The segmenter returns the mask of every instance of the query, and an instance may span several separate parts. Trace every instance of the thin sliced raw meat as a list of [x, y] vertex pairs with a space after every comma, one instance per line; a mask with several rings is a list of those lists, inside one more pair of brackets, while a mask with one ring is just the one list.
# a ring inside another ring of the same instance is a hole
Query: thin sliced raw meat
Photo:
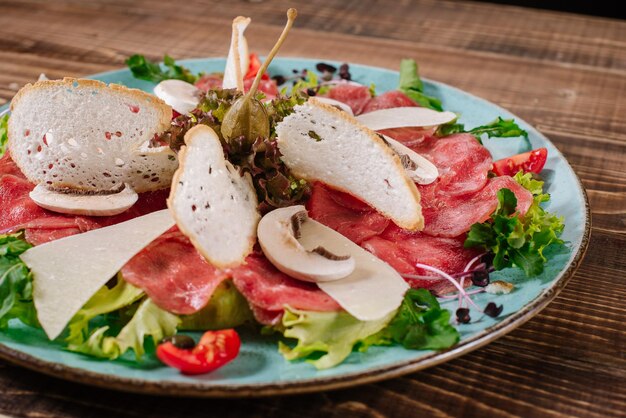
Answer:
[[433, 144], [437, 138], [433, 136], [437, 128], [407, 127], [396, 128], [380, 130], [379, 133], [386, 135], [402, 143], [406, 146], [413, 149], [420, 149], [430, 143]]
[[[257, 90], [265, 94], [264, 100], [271, 100], [275, 98], [279, 93], [279, 89], [278, 89], [276, 81], [272, 79], [267, 80], [261, 80]], [[251, 87], [254, 81], [254, 78], [244, 80], [244, 90], [247, 92]]]
[[328, 92], [327, 97], [344, 103], [350, 107], [355, 115], [357, 115], [363, 112], [363, 110], [371, 99], [371, 95], [368, 87], [359, 85], [346, 84], [344, 85], [338, 85], [331, 88]]
[[478, 254], [476, 250], [470, 250], [463, 247], [464, 238], [444, 238], [432, 237], [422, 234], [411, 234], [405, 233], [393, 224], [382, 236], [373, 238], [363, 243], [363, 247], [382, 260], [388, 263], [401, 274], [433, 277], [433, 279], [404, 278], [412, 288], [426, 288], [442, 294], [452, 291], [456, 288], [450, 282], [424, 270], [415, 267], [416, 263], [427, 264], [451, 274], [462, 272], [467, 263]]
[[277, 311], [270, 310], [266, 310], [257, 306], [250, 304], [250, 307], [256, 320], [261, 324], [266, 325], [275, 325], [279, 324], [281, 320], [284, 313], [284, 309]]
[[205, 92], [214, 89], [222, 89], [223, 77], [221, 74], [213, 73], [210, 74], [206, 74], [202, 76], [195, 82], [195, 86], [199, 89]]
[[19, 168], [14, 162], [11, 158], [8, 150], [0, 159], [0, 178], [4, 175], [12, 175], [20, 178], [25, 179], [25, 177]]
[[318, 288], [315, 284], [294, 279], [279, 271], [261, 254], [254, 253], [247, 257], [244, 265], [228, 270], [232, 277], [234, 285], [249, 302], [251, 306], [267, 311], [283, 311], [285, 304], [296, 309], [315, 311], [336, 311], [342, 308], [329, 296]]
[[395, 91], [386, 92], [373, 98], [366, 104], [361, 113], [366, 113], [378, 110], [401, 107], [418, 107], [418, 104], [416, 103], [405, 94], [403, 92], [395, 90]]
[[497, 192], [503, 188], [508, 188], [515, 194], [518, 200], [517, 208], [521, 215], [525, 214], [532, 202], [532, 194], [516, 182], [513, 178], [506, 176], [492, 178], [482, 190], [469, 196], [449, 197], [433, 197], [422, 200], [422, 210], [425, 221], [425, 227], [422, 232], [431, 236], [456, 237], [468, 231], [472, 224], [486, 222], [497, 206]]
[[122, 276], [127, 282], [144, 290], [149, 297], [161, 308], [170, 312], [178, 314], [192, 314], [203, 308], [208, 302], [215, 289], [228, 275], [223, 271], [217, 269], [208, 263], [195, 249], [186, 237], [179, 232], [169, 232], [160, 237], [133, 258], [121, 270]]
[[455, 134], [425, 143], [421, 146], [413, 147], [414, 150], [427, 157], [437, 166], [440, 175], [436, 182], [429, 187], [437, 187], [437, 193], [452, 196], [457, 196], [472, 193], [482, 189], [486, 185], [488, 173], [492, 165], [492, 159], [488, 150], [479, 143], [472, 134]]
[[321, 183], [316, 183], [313, 187], [312, 195], [307, 203], [307, 207], [310, 217], [335, 230], [358, 244], [383, 232], [390, 223], [388, 219], [363, 202], [345, 193], [333, 190]]

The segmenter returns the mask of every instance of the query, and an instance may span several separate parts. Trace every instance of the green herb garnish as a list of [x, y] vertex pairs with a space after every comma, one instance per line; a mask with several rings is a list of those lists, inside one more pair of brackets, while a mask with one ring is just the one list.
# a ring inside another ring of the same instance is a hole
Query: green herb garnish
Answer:
[[0, 157], [2, 157], [6, 151], [8, 140], [8, 126], [9, 114], [5, 114], [4, 116], [0, 117]]
[[10, 319], [18, 319], [28, 325], [37, 326], [36, 314], [32, 300], [32, 275], [28, 268], [18, 256], [24, 252], [32, 246], [24, 241], [18, 233], [11, 235], [0, 235], [0, 328], [6, 328]]
[[549, 200], [549, 195], [543, 192], [543, 182], [532, 179], [531, 174], [524, 174], [520, 172], [513, 178], [533, 194], [533, 202], [525, 215], [521, 218], [516, 210], [517, 204], [517, 199], [514, 193], [508, 189], [502, 189], [497, 193], [498, 205], [490, 220], [472, 225], [465, 242], [465, 248], [480, 247], [494, 254], [493, 266], [496, 270], [516, 266], [524, 270], [525, 274], [529, 277], [535, 276], [543, 272], [544, 266], [547, 260], [543, 253], [546, 248], [553, 244], [564, 244], [559, 237], [564, 227], [563, 219], [545, 211], [540, 204]]
[[441, 125], [437, 130], [436, 135], [441, 137], [457, 133], [469, 133], [475, 136], [480, 141], [483, 134], [490, 138], [495, 137], [501, 138], [510, 137], [522, 137], [526, 139], [528, 138], [528, 133], [524, 130], [512, 119], [504, 119], [500, 117], [490, 123], [467, 130], [463, 124], [453, 122], [448, 124]]
[[150, 61], [144, 55], [135, 54], [128, 58], [126, 62], [134, 77], [140, 79], [150, 81], [157, 83], [169, 79], [176, 79], [188, 82], [193, 84], [198, 78], [196, 75], [192, 74], [190, 70], [176, 63], [174, 59], [167, 55], [164, 56], [163, 63], [165, 70], [158, 63]]

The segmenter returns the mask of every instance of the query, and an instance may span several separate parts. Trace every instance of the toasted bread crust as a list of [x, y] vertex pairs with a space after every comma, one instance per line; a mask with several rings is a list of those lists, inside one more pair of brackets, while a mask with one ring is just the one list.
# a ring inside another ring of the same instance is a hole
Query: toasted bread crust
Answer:
[[208, 134], [214, 134], [214, 131], [209, 127], [205, 125], [197, 125], [189, 130], [184, 136], [185, 145], [179, 150], [179, 166], [174, 174], [170, 191], [167, 201], [167, 206], [179, 229], [191, 242], [194, 247], [202, 256], [214, 266], [220, 268], [231, 268], [243, 264], [247, 255], [251, 253], [256, 242], [256, 236], [249, 236], [247, 249], [240, 259], [234, 262], [228, 263], [223, 262], [210, 256], [206, 250], [195, 238], [193, 232], [186, 228], [175, 210], [173, 201], [177, 193], [181, 178], [185, 170], [186, 162], [186, 157], [197, 133], [199, 134], [203, 131]]
[[[23, 98], [30, 94], [35, 94], [39, 91], [53, 90], [65, 87], [68, 88], [74, 88], [112, 91], [134, 102], [140, 102], [152, 107], [156, 111], [159, 123], [153, 128], [155, 133], [160, 133], [168, 129], [170, 125], [172, 111], [171, 107], [157, 97], [138, 89], [129, 88], [118, 84], [109, 84], [96, 80], [67, 77], [60, 80], [43, 80], [28, 84], [18, 91], [12, 100], [10, 109], [14, 113], [19, 106]], [[31, 183], [38, 184], [41, 180], [35, 177], [24, 166], [18, 157], [13, 160]], [[12, 125], [13, 118], [9, 118], [8, 127], [8, 146], [9, 150], [13, 149], [18, 146], [15, 142], [19, 139], [10, 134], [14, 131]], [[88, 188], [82, 188], [77, 185], [60, 181], [55, 183], [51, 186], [63, 188], [69, 188], [77, 190], [92, 190]], [[155, 190], [163, 187], [156, 186], [145, 190], [136, 190], [140, 192]]]
[[[379, 137], [377, 133], [363, 125], [355, 118], [331, 105], [319, 101], [313, 97], [309, 99], [308, 103], [313, 106], [331, 113], [337, 117], [352, 125], [380, 146], [385, 154], [393, 161], [393, 166], [402, 178], [420, 210], [416, 212], [413, 219], [405, 220], [393, 219], [389, 213], [382, 213], [393, 220], [397, 225], [405, 229], [414, 231], [424, 229], [424, 219], [422, 214], [420, 205], [421, 197], [419, 192], [413, 181], [409, 178], [405, 171], [399, 156]], [[295, 168], [291, 170], [296, 176], [310, 180], [320, 180], [315, 178], [311, 178], [305, 173], [298, 172]], [[350, 191], [336, 185], [330, 184], [333, 188], [350, 194]]]

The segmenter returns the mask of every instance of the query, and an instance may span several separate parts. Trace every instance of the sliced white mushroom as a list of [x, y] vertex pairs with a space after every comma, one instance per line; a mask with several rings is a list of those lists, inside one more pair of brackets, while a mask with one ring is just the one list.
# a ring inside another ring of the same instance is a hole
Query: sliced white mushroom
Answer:
[[181, 80], [171, 79], [160, 82], [154, 89], [154, 94], [170, 106], [177, 112], [181, 114], [186, 114], [193, 110], [199, 104], [201, 91], [192, 84]]
[[131, 187], [126, 184], [122, 190], [116, 193], [108, 194], [80, 194], [73, 192], [67, 192], [51, 190], [39, 183], [30, 193], [29, 196], [38, 206], [55, 212], [76, 215], [99, 216], [111, 216], [119, 214], [127, 210], [133, 206], [138, 199], [138, 195]]
[[224, 75], [222, 87], [225, 89], [235, 88], [240, 91], [244, 91], [243, 80], [249, 66], [249, 53], [247, 41], [244, 35], [245, 30], [250, 23], [252, 19], [239, 16], [232, 21], [232, 30], [231, 43], [224, 72]]
[[410, 178], [416, 183], [425, 185], [434, 182], [437, 178], [439, 173], [437, 167], [427, 159], [389, 136], [383, 135], [383, 137], [390, 147], [398, 154], [405, 169]]
[[279, 270], [292, 277], [305, 281], [318, 283], [341, 279], [351, 274], [355, 268], [354, 257], [331, 253], [320, 246], [308, 251], [298, 242], [300, 227], [302, 223], [308, 217], [304, 206], [299, 205], [274, 210], [263, 217], [259, 223], [257, 231], [258, 240], [265, 255]]
[[354, 116], [352, 109], [346, 104], [337, 100], [332, 99], [326, 97], [316, 96], [316, 100], [320, 102], [325, 103], [338, 108], [344, 111], [350, 115], [350, 116]]
[[356, 117], [358, 121], [372, 130], [376, 130], [405, 127], [427, 127], [440, 125], [454, 121], [458, 117], [455, 113], [447, 111], [440, 112], [421, 107], [398, 107], [396, 108], [384, 109], [366, 113]]

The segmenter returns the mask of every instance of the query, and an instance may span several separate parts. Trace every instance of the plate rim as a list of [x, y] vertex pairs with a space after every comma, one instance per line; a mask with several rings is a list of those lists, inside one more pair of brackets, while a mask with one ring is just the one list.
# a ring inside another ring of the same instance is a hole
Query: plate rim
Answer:
[[[588, 196], [580, 178], [558, 148], [543, 134], [532, 125], [495, 103], [453, 86], [423, 77], [428, 83], [461, 93], [481, 102], [497, 108], [513, 115], [515, 119], [526, 124], [535, 135], [551, 144], [565, 163], [577, 181], [578, 189], [582, 196], [585, 208], [585, 225], [578, 250], [569, 259], [564, 270], [554, 279], [554, 283], [538, 295], [521, 309], [501, 321], [447, 350], [433, 352], [418, 359], [406, 360], [389, 366], [383, 365], [364, 371], [347, 373], [337, 376], [328, 376], [296, 381], [228, 385], [199, 382], [154, 381], [95, 372], [81, 368], [38, 358], [0, 343], [0, 359], [46, 375], [78, 383], [126, 392], [183, 397], [210, 398], [246, 398], [301, 394], [340, 389], [376, 382], [397, 377], [438, 365], [480, 348], [505, 335], [524, 324], [543, 310], [563, 289], [576, 272], [587, 251], [591, 234], [591, 213]], [[362, 68], [398, 74], [397, 71], [389, 68], [353, 63]], [[225, 60], [223, 56], [180, 60], [181, 63], [214, 60]], [[91, 78], [114, 74], [124, 68], [85, 76]], [[320, 62], [314, 58], [282, 57], [282, 59], [315, 62]], [[0, 107], [0, 111], [9, 108], [10, 102]], [[334, 62], [329, 59], [323, 62]]]

